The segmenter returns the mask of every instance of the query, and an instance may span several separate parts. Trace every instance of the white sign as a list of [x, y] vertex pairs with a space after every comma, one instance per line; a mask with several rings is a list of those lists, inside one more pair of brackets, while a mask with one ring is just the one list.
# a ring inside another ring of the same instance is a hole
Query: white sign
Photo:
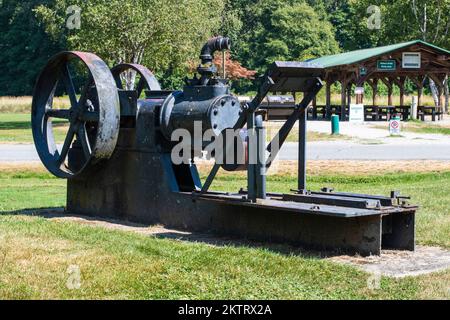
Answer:
[[364, 87], [355, 87], [354, 93], [357, 94], [364, 94]]
[[396, 119], [391, 119], [389, 123], [389, 131], [391, 135], [399, 135], [400, 133], [400, 120]]
[[364, 122], [364, 105], [362, 104], [351, 104], [349, 110], [349, 122], [351, 122], [356, 123], [354, 122], [360, 123]]
[[402, 55], [402, 66], [403, 68], [412, 69], [420, 69], [421, 67], [421, 53], [417, 52], [404, 52]]

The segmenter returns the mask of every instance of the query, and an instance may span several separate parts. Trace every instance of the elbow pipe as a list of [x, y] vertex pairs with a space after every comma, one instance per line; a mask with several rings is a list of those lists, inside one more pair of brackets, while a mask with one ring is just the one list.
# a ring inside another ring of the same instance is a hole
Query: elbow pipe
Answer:
[[202, 48], [200, 58], [203, 64], [209, 63], [213, 61], [213, 56], [215, 51], [229, 50], [231, 47], [231, 40], [227, 37], [218, 36], [218, 37], [211, 38]]

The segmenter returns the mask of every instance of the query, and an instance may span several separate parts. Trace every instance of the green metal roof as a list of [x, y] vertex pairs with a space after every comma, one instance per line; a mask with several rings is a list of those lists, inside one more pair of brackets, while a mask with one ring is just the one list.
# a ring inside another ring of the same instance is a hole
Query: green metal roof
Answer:
[[401, 43], [385, 46], [373, 48], [358, 50], [339, 54], [331, 55], [309, 60], [307, 61], [316, 64], [316, 63], [321, 65], [325, 68], [333, 67], [343, 65], [347, 65], [355, 63], [377, 56], [389, 53], [396, 50], [416, 44], [422, 44], [442, 52], [445, 54], [450, 54], [450, 51], [420, 40], [415, 40], [407, 42]]

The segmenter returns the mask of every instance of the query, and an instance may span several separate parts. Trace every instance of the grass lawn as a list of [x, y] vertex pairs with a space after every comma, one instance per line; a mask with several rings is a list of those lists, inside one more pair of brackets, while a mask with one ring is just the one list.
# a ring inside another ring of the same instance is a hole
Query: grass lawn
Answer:
[[[401, 127], [401, 131], [408, 132], [412, 132], [430, 134], [437, 134], [450, 135], [450, 127], [447, 125], [443, 125], [438, 122], [434, 123], [430, 122], [423, 122], [419, 120], [415, 121], [402, 122]], [[374, 125], [373, 128], [383, 129], [388, 129], [388, 124], [385, 125]]]
[[[123, 231], [115, 231], [68, 222], [50, 220], [40, 217], [10, 213], [20, 209], [63, 206], [65, 202], [65, 182], [39, 170], [35, 171], [0, 170], [0, 298], [36, 299], [49, 298], [98, 298], [177, 299], [181, 298], [232, 299], [313, 299], [450, 298], [450, 270], [429, 275], [399, 279], [382, 277], [381, 289], [371, 291], [367, 286], [368, 274], [351, 267], [312, 257], [293, 254], [282, 254], [269, 249], [245, 247], [217, 246], [150, 237]], [[417, 223], [417, 235], [419, 244], [430, 244], [450, 248], [450, 172], [436, 173], [359, 176], [344, 175], [340, 177], [313, 175], [309, 177], [309, 186], [314, 189], [324, 186], [331, 186], [343, 191], [354, 191], [386, 194], [393, 189], [399, 189], [412, 196], [415, 202], [421, 205]], [[273, 191], [286, 191], [295, 186], [295, 178], [289, 175], [269, 176], [268, 188]], [[244, 175], [221, 175], [216, 182], [215, 189], [236, 189], [244, 184]], [[66, 285], [68, 278], [67, 270], [70, 265], [78, 265], [82, 276], [81, 289], [69, 290]]]
[[[33, 143], [33, 140], [31, 128], [31, 114], [13, 113], [0, 113], [0, 143]], [[57, 143], [63, 143], [68, 126], [68, 121], [57, 119], [59, 120], [52, 120], [55, 128], [53, 132]]]
[[[23, 143], [28, 144], [33, 143], [33, 140], [31, 128], [31, 118], [30, 114], [20, 113], [0, 113], [0, 143], [17, 143], [21, 144]], [[349, 140], [350, 137], [343, 135], [333, 135], [316, 132], [308, 132], [308, 141], [341, 140]], [[57, 143], [63, 143], [68, 127], [68, 122], [63, 120], [54, 120], [54, 130], [55, 138]], [[276, 134], [281, 124], [278, 123], [268, 125], [270, 126], [267, 138], [268, 140]], [[296, 126], [289, 135], [286, 142], [294, 142], [298, 141], [298, 129]]]

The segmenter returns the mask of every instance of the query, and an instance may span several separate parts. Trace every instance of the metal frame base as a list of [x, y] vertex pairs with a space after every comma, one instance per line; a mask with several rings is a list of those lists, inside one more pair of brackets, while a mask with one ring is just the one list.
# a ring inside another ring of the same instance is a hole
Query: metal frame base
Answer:
[[156, 152], [145, 152], [119, 147], [111, 159], [89, 173], [89, 179], [73, 179], [68, 181], [67, 210], [72, 213], [103, 217], [107, 217], [151, 224], [162, 224], [167, 227], [191, 231], [207, 232], [252, 240], [285, 243], [320, 250], [328, 250], [365, 255], [379, 255], [383, 247], [405, 250], [414, 250], [415, 231], [414, 226], [415, 207], [405, 208], [392, 207], [381, 210], [356, 208], [282, 200], [283, 195], [268, 194], [268, 198], [254, 203], [246, 200], [246, 195], [241, 193], [231, 194], [209, 192], [204, 194], [189, 191], [175, 190], [163, 155]]

